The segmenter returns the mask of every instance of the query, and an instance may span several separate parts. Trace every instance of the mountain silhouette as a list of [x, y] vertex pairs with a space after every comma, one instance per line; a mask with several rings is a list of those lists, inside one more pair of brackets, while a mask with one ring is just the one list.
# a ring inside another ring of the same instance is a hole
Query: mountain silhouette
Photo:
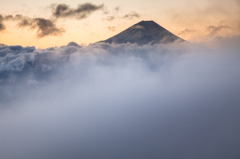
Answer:
[[186, 40], [184, 40], [170, 32], [153, 21], [142, 21], [132, 26], [118, 34], [106, 40], [99, 42], [103, 42], [113, 44], [131, 43], [135, 43], [139, 45], [150, 44], [161, 43], [165, 44], [170, 43], [177, 41], [179, 42], [183, 42]]

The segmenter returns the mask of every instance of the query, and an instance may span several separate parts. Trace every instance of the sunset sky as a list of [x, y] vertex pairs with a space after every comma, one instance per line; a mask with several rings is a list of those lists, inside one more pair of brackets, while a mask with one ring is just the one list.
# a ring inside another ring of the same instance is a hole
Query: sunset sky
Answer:
[[231, 36], [240, 34], [240, 0], [180, 0], [150, 0], [146, 1], [132, 0], [124, 0], [120, 1], [108, 0], [93, 0], [89, 1], [73, 0], [42, 0], [38, 1], [30, 0], [0, 0], [0, 43], [10, 45], [34, 46], [38, 48], [45, 48], [55, 46], [67, 45], [71, 41], [84, 45], [106, 39], [124, 30], [137, 22], [144, 20], [152, 20], [173, 33], [186, 40], [193, 42], [201, 42], [217, 36]]
[[0, 0], [0, 159], [176, 159], [240, 159], [240, 36], [240, 0], [86, 0]]

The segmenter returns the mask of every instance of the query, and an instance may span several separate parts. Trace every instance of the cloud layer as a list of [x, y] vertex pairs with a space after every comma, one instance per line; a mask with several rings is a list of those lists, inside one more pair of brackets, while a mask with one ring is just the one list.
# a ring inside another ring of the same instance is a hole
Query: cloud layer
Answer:
[[132, 44], [113, 45], [101, 43], [94, 44], [87, 46], [80, 46], [74, 43], [59, 48], [37, 49], [33, 47], [9, 46], [2, 45], [0, 52], [1, 73], [9, 74], [0, 82], [0, 158], [22, 159], [27, 158], [46, 159], [82, 158], [86, 159], [103, 158], [150, 158], [154, 159], [165, 158], [182, 158], [191, 159], [214, 158], [223, 159], [227, 158], [238, 159], [240, 155], [239, 151], [240, 145], [240, 129], [239, 104], [240, 76], [239, 36], [229, 39], [216, 39], [216, 49], [211, 49], [201, 46], [195, 46], [187, 44], [155, 45], [149, 45], [139, 46]]

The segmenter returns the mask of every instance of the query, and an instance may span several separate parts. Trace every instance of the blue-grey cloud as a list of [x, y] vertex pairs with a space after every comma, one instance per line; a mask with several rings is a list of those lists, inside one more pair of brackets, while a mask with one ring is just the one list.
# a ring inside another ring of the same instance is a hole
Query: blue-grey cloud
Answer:
[[8, 46], [4, 45], [0, 47], [0, 83], [6, 83], [4, 82], [10, 83], [8, 82], [13, 83], [17, 81], [26, 80], [26, 78], [31, 77], [30, 80], [45, 80], [49, 76], [55, 72], [58, 72], [58, 67], [62, 65], [63, 63], [67, 63], [68, 57], [69, 59], [69, 54], [76, 51], [75, 47], [74, 46], [70, 46], [66, 48], [62, 49], [61, 53], [57, 53], [58, 48], [50, 48], [42, 50], [36, 49], [33, 47], [11, 46]]
[[[193, 46], [188, 44], [154, 45], [146, 45], [140, 46], [133, 44], [125, 44], [115, 45], [99, 43], [81, 47], [72, 43], [68, 46], [43, 49], [28, 49], [24, 51], [25, 47], [15, 46], [1, 46], [5, 55], [0, 58], [1, 67], [3, 62], [5, 67], [14, 65], [21, 73], [25, 72], [24, 79], [20, 80], [19, 76], [15, 75], [8, 76], [10, 82], [0, 83], [0, 158], [22, 159], [26, 158], [47, 159], [82, 158], [86, 159], [103, 158], [149, 158], [153, 159], [166, 158], [182, 158], [191, 159], [214, 158], [223, 159], [227, 158], [238, 159], [240, 155], [240, 124], [239, 107], [240, 73], [239, 36], [227, 39], [217, 39], [215, 50], [200, 46]], [[35, 71], [26, 72], [25, 62], [30, 60]], [[51, 74], [47, 79], [40, 78], [47, 72]], [[8, 72], [11, 72], [13, 67], [8, 67]], [[59, 70], [53, 73], [54, 69]], [[38, 73], [38, 78], [34, 77]]]

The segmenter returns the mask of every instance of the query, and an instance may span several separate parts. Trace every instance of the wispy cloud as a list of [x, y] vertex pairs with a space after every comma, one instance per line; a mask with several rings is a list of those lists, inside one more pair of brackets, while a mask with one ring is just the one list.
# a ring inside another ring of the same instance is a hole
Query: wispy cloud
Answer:
[[108, 30], [113, 32], [116, 31], [116, 27], [114, 26], [108, 26], [107, 28]]
[[109, 16], [105, 19], [108, 21], [112, 21], [117, 17], [113, 16]]
[[186, 35], [187, 34], [196, 32], [196, 30], [192, 29], [186, 29], [182, 31], [178, 34], [182, 35]]
[[125, 19], [131, 19], [136, 18], [140, 18], [140, 14], [136, 13], [138, 12], [133, 11], [132, 12], [127, 14], [122, 17]]
[[115, 7], [112, 11], [112, 15], [106, 17], [107, 22], [108, 21], [112, 21], [120, 17], [117, 16], [117, 15], [120, 10], [120, 7]]
[[224, 30], [231, 30], [232, 28], [230, 26], [226, 25], [221, 25], [217, 26], [208, 26], [207, 29], [208, 35], [213, 36]]
[[112, 21], [118, 19], [128, 19], [130, 20], [136, 18], [140, 18], [141, 15], [134, 11], [131, 12], [122, 16], [118, 16], [118, 12], [120, 11], [120, 7], [115, 7], [113, 10], [113, 14], [110, 16], [108, 16], [105, 18], [106, 20], [111, 22]]

